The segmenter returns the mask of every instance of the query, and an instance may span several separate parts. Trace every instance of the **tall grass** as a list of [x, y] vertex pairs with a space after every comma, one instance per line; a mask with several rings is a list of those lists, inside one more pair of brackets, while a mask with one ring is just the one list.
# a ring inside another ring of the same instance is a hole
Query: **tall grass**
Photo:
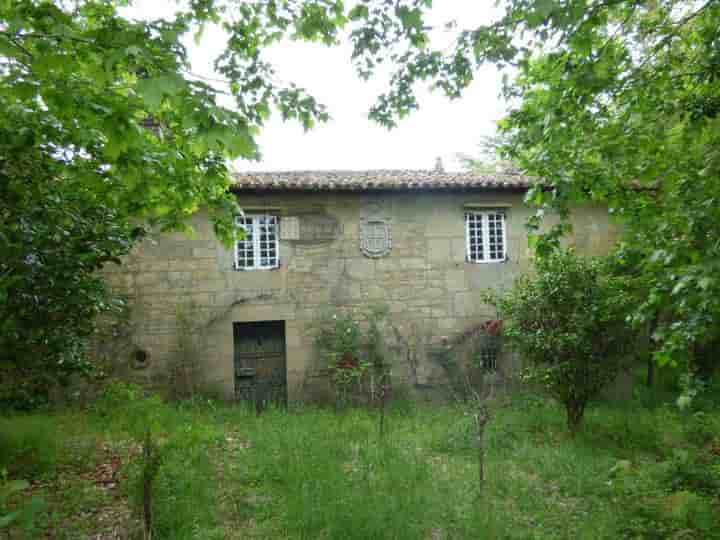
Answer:
[[[405, 539], [430, 537], [433, 531], [446, 531], [450, 528], [465, 527], [471, 519], [476, 523], [474, 538], [484, 538], [492, 519], [479, 511], [482, 506], [472, 479], [458, 481], [448, 471], [438, 476], [435, 463], [424, 445], [430, 438], [407, 438], [408, 424], [423, 423], [418, 416], [406, 417], [391, 416], [397, 430], [380, 440], [376, 416], [361, 410], [352, 410], [338, 416], [324, 410], [304, 410], [300, 415], [273, 411], [254, 421], [244, 417], [242, 432], [248, 437], [249, 447], [238, 450], [234, 456], [241, 465], [235, 476], [235, 487], [241, 491], [249, 486], [262, 493], [279, 514], [272, 526], [278, 536], [294, 538], [341, 538], [356, 539], [379, 538]], [[477, 504], [466, 505], [461, 513], [465, 499]]]
[[[162, 459], [153, 493], [154, 539], [203, 539], [238, 538], [335, 539], [620, 538], [720, 538], [720, 465], [717, 409], [682, 415], [672, 404], [644, 406], [644, 401], [600, 404], [587, 412], [585, 429], [574, 438], [567, 434], [563, 410], [553, 403], [531, 395], [519, 396], [495, 410], [485, 435], [487, 482], [479, 489], [474, 423], [461, 406], [419, 406], [403, 402], [389, 404], [385, 437], [380, 438], [377, 411], [354, 409], [338, 414], [322, 408], [269, 409], [259, 416], [253, 410], [198, 400], [178, 405], [168, 404], [132, 388], [114, 389], [94, 410], [84, 430], [101, 430], [108, 441], [139, 440], [151, 428]], [[4, 448], [45, 448], [63, 446], [63, 434], [53, 427], [56, 419], [43, 416], [8, 419], [5, 428], [21, 426]], [[131, 455], [126, 492], [137, 516], [143, 507], [138, 453]], [[37, 470], [51, 471], [52, 457], [38, 457]]]
[[76, 413], [56, 414], [37, 414], [17, 413], [0, 418], [0, 470], [6, 470], [10, 476], [27, 480], [36, 480], [51, 476], [59, 470], [79, 464], [92, 462], [97, 443], [97, 433], [90, 429], [85, 415]]

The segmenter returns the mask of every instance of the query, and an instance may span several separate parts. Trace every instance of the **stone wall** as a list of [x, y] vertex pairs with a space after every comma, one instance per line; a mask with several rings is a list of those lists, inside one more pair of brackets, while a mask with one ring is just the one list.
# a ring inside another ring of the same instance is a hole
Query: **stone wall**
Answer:
[[[191, 360], [204, 386], [230, 399], [234, 392], [232, 322], [285, 320], [289, 399], [308, 398], [320, 366], [314, 346], [313, 322], [334, 306], [362, 311], [374, 306], [386, 306], [390, 313], [385, 329], [388, 348], [393, 361], [393, 377], [413, 388], [432, 388], [447, 382], [447, 374], [431, 352], [444, 343], [459, 343], [458, 354], [463, 354], [461, 335], [487, 318], [496, 318], [492, 309], [481, 302], [478, 294], [487, 287], [510, 286], [514, 277], [527, 268], [530, 256], [524, 224], [531, 211], [522, 204], [523, 193], [503, 191], [419, 191], [364, 193], [338, 192], [280, 192], [239, 194], [239, 202], [246, 212], [265, 211], [299, 218], [299, 240], [280, 240], [280, 269], [237, 272], [233, 267], [233, 252], [219, 243], [202, 211], [192, 219], [195, 235], [165, 234], [146, 239], [120, 267], [107, 267], [107, 277], [114, 289], [128, 295], [131, 305], [122, 339], [108, 339], [99, 350], [140, 379], [162, 384], [178, 359]], [[466, 262], [464, 211], [478, 206], [502, 207], [506, 210], [508, 262], [476, 264]], [[602, 253], [616, 235], [604, 210], [589, 207], [576, 210], [574, 244], [587, 253]], [[383, 216], [392, 226], [392, 250], [387, 256], [375, 259], [364, 256], [359, 247], [359, 223], [370, 214]], [[501, 371], [510, 372], [518, 365], [512, 355], [504, 355]], [[134, 352], [140, 350], [147, 352], [147, 363], [138, 366]]]

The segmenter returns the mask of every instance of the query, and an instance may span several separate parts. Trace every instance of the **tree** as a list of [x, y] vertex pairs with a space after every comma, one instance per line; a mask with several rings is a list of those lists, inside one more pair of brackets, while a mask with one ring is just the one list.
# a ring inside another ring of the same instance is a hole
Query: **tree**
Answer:
[[[349, 14], [340, 1], [321, 0], [248, 2], [193, 0], [166, 19], [142, 21], [123, 18], [117, 10], [129, 3], [122, 0], [89, 0], [67, 1], [16, 0], [0, 2], [0, 374], [0, 401], [16, 400], [19, 380], [28, 386], [24, 396], [41, 395], [48, 382], [88, 366], [82, 355], [85, 338], [93, 331], [94, 317], [114, 307], [96, 270], [124, 255], [150, 226], [165, 230], [184, 230], [186, 218], [200, 207], [208, 208], [218, 235], [227, 242], [236, 236], [233, 218], [240, 208], [229, 192], [228, 158], [258, 158], [257, 134], [274, 108], [285, 118], [298, 120], [307, 129], [328, 118], [323, 106], [296, 85], [279, 85], [263, 53], [270, 45], [286, 37], [334, 43]], [[214, 65], [227, 81], [217, 88], [190, 72], [183, 37], [216, 23], [230, 35], [225, 49]], [[226, 93], [235, 101], [232, 107], [221, 106], [218, 99]], [[379, 36], [366, 38], [367, 43], [383, 39]]]
[[[713, 233], [720, 222], [718, 96], [720, 4], [673, 0], [505, 0], [499, 19], [475, 28], [460, 28], [456, 21], [445, 26], [458, 34], [453, 47], [435, 49], [426, 17], [432, 0], [363, 0], [348, 9], [341, 0], [193, 0], [178, 5], [177, 13], [162, 20], [134, 21], [117, 13], [129, 0], [0, 0], [0, 119], [3, 131], [0, 177], [2, 233], [0, 237], [0, 295], [4, 333], [22, 336], [14, 308], [22, 298], [45, 298], [38, 281], [18, 278], [39, 251], [32, 245], [44, 232], [18, 234], [11, 224], [20, 222], [23, 214], [7, 200], [39, 201], [32, 193], [53, 193], [60, 208], [81, 187], [83, 199], [72, 203], [88, 210], [100, 231], [111, 219], [122, 241], [104, 245], [76, 276], [76, 288], [99, 266], [125, 252], [144, 232], [133, 227], [138, 221], [165, 229], [183, 229], [186, 217], [202, 206], [208, 208], [219, 236], [228, 241], [235, 235], [232, 216], [239, 208], [229, 192], [228, 158], [257, 158], [257, 135], [273, 109], [308, 128], [328, 118], [325, 108], [298, 86], [278, 84], [264, 51], [286, 37], [335, 44], [345, 29], [353, 45], [353, 60], [361, 77], [370, 77], [382, 63], [396, 68], [388, 87], [368, 116], [388, 128], [418, 107], [415, 89], [422, 82], [456, 99], [472, 81], [478, 67], [487, 62], [516, 69], [503, 91], [514, 107], [501, 126], [503, 157], [544, 181], [528, 195], [542, 213], [551, 207], [566, 216], [571, 205], [585, 201], [605, 202], [626, 226], [626, 242], [640, 254], [638, 268], [649, 285], [647, 299], [633, 314], [638, 325], [661, 311], [669, 314], [655, 331], [660, 362], [689, 362], [689, 351], [707, 349], [720, 332], [720, 282], [715, 275], [720, 248]], [[225, 84], [218, 88], [190, 72], [183, 37], [217, 24], [228, 34], [227, 46], [214, 63]], [[78, 215], [75, 211], [62, 219], [79, 238], [67, 246], [81, 246], [90, 224], [69, 226]], [[550, 247], [569, 226], [563, 221], [538, 247]], [[66, 264], [47, 252], [40, 259], [46, 275], [53, 275], [52, 264]], [[4, 365], [25, 361], [2, 342]], [[29, 170], [23, 165], [31, 154], [40, 176], [29, 182]], [[228, 93], [234, 106], [221, 106], [218, 98]], [[26, 312], [41, 321], [44, 311]]]
[[633, 344], [633, 334], [625, 323], [630, 296], [626, 292], [623, 280], [612, 275], [608, 270], [606, 260], [579, 257], [572, 251], [563, 249], [535, 260], [535, 273], [521, 276], [510, 290], [490, 294], [489, 299], [499, 310], [504, 320], [504, 334], [523, 354], [528, 364], [524, 374], [526, 380], [543, 388], [566, 408], [568, 427], [573, 434], [579, 429], [588, 403], [610, 382], [616, 377], [620, 363]]
[[[661, 364], [688, 365], [708, 375], [717, 361], [712, 351], [720, 335], [720, 246], [715, 233], [720, 225], [720, 3], [716, 1], [692, 2], [688, 0], [505, 0], [502, 15], [491, 24], [460, 30], [454, 47], [447, 51], [407, 47], [395, 57], [399, 65], [391, 87], [371, 113], [375, 118], [391, 123], [417, 107], [414, 91], [417, 81], [428, 80], [454, 98], [472, 81], [477, 66], [489, 62], [515, 70], [503, 91], [514, 107], [501, 123], [502, 155], [531, 175], [542, 179], [527, 198], [540, 209], [530, 224], [536, 231], [543, 215], [555, 210], [567, 218], [570, 206], [583, 202], [605, 203], [624, 226], [623, 251], [636, 251], [638, 282], [646, 286], [644, 298], [631, 315], [637, 326], [659, 321], [652, 337], [657, 344], [655, 357]], [[541, 252], [557, 247], [559, 238], [570, 228], [565, 219], [537, 244]]]
[[479, 151], [477, 156], [462, 154], [458, 154], [457, 156], [465, 168], [478, 174], [491, 174], [499, 172], [509, 174], [520, 174], [521, 170], [514, 164], [510, 161], [504, 160], [500, 155], [500, 150], [505, 143], [502, 136], [497, 135], [482, 137], [479, 145]]
[[707, 355], [705, 349], [717, 340], [720, 321], [720, 283], [716, 277], [720, 248], [712, 232], [720, 226], [720, 210], [715, 201], [720, 194], [720, 124], [717, 117], [720, 107], [720, 6], [716, 1], [704, 4], [670, 1], [647, 4], [636, 2], [598, 4], [572, 28], [561, 49], [531, 60], [517, 87], [523, 102], [508, 118], [503, 127], [512, 139], [505, 151], [531, 173], [548, 179], [553, 189], [535, 189], [530, 196], [536, 203], [557, 208], [565, 216], [571, 204], [587, 201], [606, 203], [625, 226], [624, 243], [638, 254], [638, 281], [646, 287], [645, 301], [639, 303], [632, 318], [639, 325], [660, 320], [653, 337], [661, 344], [655, 356], [662, 363], [699, 366]]

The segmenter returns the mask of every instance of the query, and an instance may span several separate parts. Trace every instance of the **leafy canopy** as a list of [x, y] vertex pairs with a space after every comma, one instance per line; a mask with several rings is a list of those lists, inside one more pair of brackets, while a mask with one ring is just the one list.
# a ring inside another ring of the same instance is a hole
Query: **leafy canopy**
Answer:
[[624, 279], [611, 275], [606, 261], [580, 257], [572, 251], [562, 249], [535, 260], [535, 271], [517, 279], [512, 289], [490, 295], [489, 299], [498, 309], [505, 322], [504, 335], [514, 343], [528, 363], [525, 373], [526, 380], [543, 388], [566, 408], [569, 428], [573, 431], [578, 429], [587, 405], [617, 374], [619, 363], [630, 348], [633, 334], [625, 323], [630, 297], [627, 293]]
[[[501, 0], [499, 18], [488, 24], [465, 29], [457, 20], [444, 28], [457, 34], [451, 48], [436, 48], [426, 19], [432, 0], [362, 0], [349, 7], [339, 0], [194, 0], [178, 4], [176, 13], [161, 20], [129, 20], [118, 13], [127, 0], [0, 0], [0, 192], [0, 293], [3, 334], [21, 340], [26, 320], [13, 315], [22, 299], [72, 297], [67, 287], [90, 290], [93, 271], [127, 250], [144, 232], [133, 227], [137, 220], [167, 229], [182, 229], [187, 216], [202, 206], [208, 208], [217, 233], [228, 241], [234, 234], [232, 216], [238, 206], [229, 193], [228, 158], [258, 158], [257, 136], [273, 109], [308, 128], [328, 118], [325, 108], [298, 86], [279, 83], [266, 54], [268, 47], [287, 37], [334, 44], [346, 30], [353, 45], [353, 60], [361, 77], [370, 77], [384, 63], [394, 70], [388, 89], [369, 112], [371, 118], [389, 127], [417, 108], [416, 86], [425, 83], [456, 99], [473, 80], [478, 67], [486, 62], [515, 69], [503, 91], [514, 107], [501, 126], [503, 158], [543, 179], [543, 188], [530, 191], [530, 201], [566, 215], [570, 206], [581, 201], [605, 202], [626, 225], [625, 254], [647, 295], [633, 315], [638, 324], [664, 312], [655, 336], [663, 346], [657, 358], [670, 362], [685, 361], [690, 347], [711, 343], [720, 326], [720, 281], [717, 276], [720, 245], [713, 234], [720, 224], [719, 140], [720, 3], [682, 0]], [[214, 65], [227, 84], [217, 88], [191, 73], [183, 38], [216, 24], [228, 35], [226, 47]], [[40, 280], [85, 250], [86, 230], [101, 238], [105, 227], [117, 241], [96, 242], [74, 278], [59, 285], [58, 293], [43, 289]], [[65, 252], [48, 250], [56, 220], [70, 235]], [[18, 230], [24, 216], [46, 215], [47, 231]], [[20, 279], [29, 260], [44, 265], [36, 280]], [[562, 222], [538, 247], [549, 247], [569, 226]], [[49, 196], [65, 213], [44, 210]], [[42, 321], [46, 311], [28, 309], [27, 316]], [[220, 105], [227, 93], [233, 107]], [[42, 331], [31, 339], [43, 342]]]
[[[228, 159], [256, 159], [259, 155], [256, 137], [273, 110], [309, 129], [329, 116], [322, 105], [296, 85], [278, 83], [272, 65], [264, 58], [267, 47], [285, 38], [317, 41], [330, 45], [336, 42], [341, 28], [353, 18], [358, 28], [367, 23], [362, 7], [349, 11], [340, 0], [250, 1], [194, 0], [179, 4], [175, 13], [158, 20], [129, 20], [118, 11], [129, 3], [121, 0], [0, 0], [0, 354], [0, 403], [41, 393], [38, 389], [62, 375], [88, 367], [83, 358], [83, 346], [97, 315], [118, 306], [110, 301], [96, 271], [126, 253], [151, 225], [164, 230], [184, 230], [186, 218], [202, 206], [208, 210], [218, 236], [229, 242], [235, 235], [233, 217], [240, 209], [228, 190], [230, 179]], [[226, 82], [216, 87], [191, 72], [183, 38], [217, 24], [229, 37], [214, 66]], [[418, 11], [400, 6], [391, 13], [392, 26], [379, 34], [361, 31], [356, 40], [373, 50], [380, 50], [391, 33], [395, 38], [414, 32]], [[24, 397], [17, 397], [18, 379], [29, 385]], [[221, 105], [229, 96], [232, 106]]]
[[[457, 28], [456, 44], [448, 50], [412, 46], [427, 36], [421, 23], [411, 38], [393, 43], [397, 68], [390, 88], [370, 114], [389, 125], [418, 106], [415, 94], [416, 83], [426, 80], [454, 98], [472, 81], [477, 67], [485, 62], [512, 69], [514, 75], [505, 85], [504, 94], [513, 107], [500, 125], [502, 157], [543, 181], [529, 193], [529, 200], [541, 208], [529, 225], [537, 230], [543, 215], [555, 210], [566, 219], [570, 208], [580, 202], [603, 202], [625, 227], [619, 258], [643, 297], [631, 317], [638, 326], [659, 319], [654, 338], [658, 344], [656, 356], [661, 363], [686, 365], [711, 352], [720, 335], [720, 245], [716, 233], [720, 225], [720, 3], [716, 1], [661, 0], [501, 0], [502, 15], [492, 23], [473, 28]], [[559, 237], [570, 229], [564, 219], [538, 245], [541, 254], [558, 246]], [[372, 10], [376, 29], [387, 20]], [[374, 51], [360, 45], [360, 49], [369, 59]]]

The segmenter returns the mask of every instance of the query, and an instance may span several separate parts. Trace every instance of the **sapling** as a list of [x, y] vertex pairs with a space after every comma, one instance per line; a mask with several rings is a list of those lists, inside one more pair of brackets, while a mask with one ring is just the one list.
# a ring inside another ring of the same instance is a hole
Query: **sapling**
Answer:
[[153, 487], [161, 462], [161, 457], [155, 444], [152, 438], [151, 428], [147, 428], [143, 444], [142, 483], [142, 499], [143, 509], [144, 539], [151, 540], [153, 531]]
[[478, 462], [478, 488], [481, 493], [485, 483], [485, 452], [484, 437], [486, 428], [492, 418], [491, 404], [494, 398], [495, 388], [497, 381], [497, 375], [493, 372], [489, 372], [484, 377], [482, 390], [479, 391], [469, 386], [470, 392], [470, 401], [473, 412], [471, 413], [475, 424]]

